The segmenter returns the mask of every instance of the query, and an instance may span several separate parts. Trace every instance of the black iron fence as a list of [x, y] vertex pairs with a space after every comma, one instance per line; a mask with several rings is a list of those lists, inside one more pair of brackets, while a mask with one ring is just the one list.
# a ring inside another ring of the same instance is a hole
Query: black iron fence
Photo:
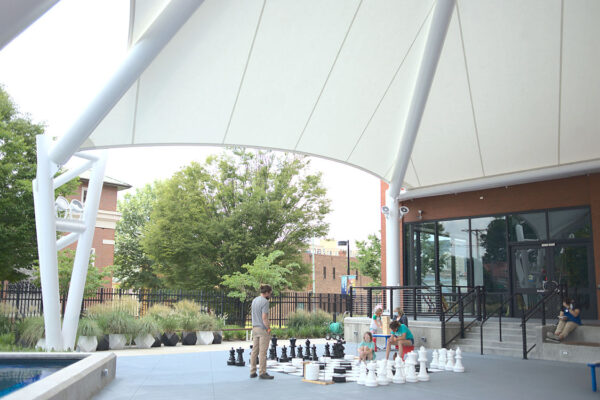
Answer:
[[[134, 314], [142, 316], [153, 304], [162, 304], [171, 305], [185, 299], [194, 301], [201, 305], [205, 311], [224, 318], [227, 324], [242, 326], [251, 326], [251, 318], [250, 309], [252, 298], [242, 301], [237, 298], [229, 297], [225, 291], [189, 290], [133, 290], [101, 288], [94, 292], [85, 294], [82, 304], [82, 312], [94, 305], [117, 301], [125, 303], [129, 302], [128, 306], [133, 308]], [[345, 313], [349, 310], [349, 297], [345, 295], [330, 293], [292, 292], [286, 292], [271, 297], [270, 318], [272, 326], [285, 328], [289, 314], [298, 310], [312, 311], [317, 310], [323, 310], [336, 316]], [[0, 303], [6, 313], [14, 318], [18, 318], [41, 315], [43, 312], [42, 293], [40, 288], [28, 282], [0, 284]], [[66, 295], [62, 295], [60, 299], [61, 312], [64, 314], [66, 303]]]

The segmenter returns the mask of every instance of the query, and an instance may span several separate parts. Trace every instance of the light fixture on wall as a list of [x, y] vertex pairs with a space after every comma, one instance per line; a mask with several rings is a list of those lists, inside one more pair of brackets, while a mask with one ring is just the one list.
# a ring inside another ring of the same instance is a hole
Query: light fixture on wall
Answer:
[[423, 212], [422, 210], [418, 210], [418, 218], [420, 221], [423, 217], [422, 216]]

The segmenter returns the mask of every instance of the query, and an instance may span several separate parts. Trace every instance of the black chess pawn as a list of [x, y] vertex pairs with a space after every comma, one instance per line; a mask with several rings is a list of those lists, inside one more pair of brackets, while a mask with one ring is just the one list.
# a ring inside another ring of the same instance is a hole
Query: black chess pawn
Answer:
[[281, 350], [281, 356], [279, 360], [280, 362], [285, 363], [289, 362], [290, 360], [287, 355], [287, 349], [285, 345], [284, 345]]
[[330, 347], [329, 343], [327, 342], [325, 346], [325, 352], [324, 357], [327, 357], [331, 358]]
[[297, 357], [302, 359], [304, 358], [303, 355], [303, 349], [301, 345], [300, 344], [297, 348]]
[[338, 358], [344, 358], [345, 356], [345, 352], [344, 342], [342, 340], [338, 340], [339, 349], [340, 357]]
[[304, 359], [310, 360], [310, 350], [311, 352], [310, 345], [310, 341], [308, 338], [305, 343], [305, 351], [304, 349], [305, 354]]
[[229, 355], [230, 355], [228, 360], [227, 363], [228, 366], [232, 366], [236, 364], [235, 357], [235, 351], [233, 347], [229, 351]]
[[313, 344], [311, 349], [312, 351], [312, 358], [311, 356], [312, 361], [318, 361], [318, 357], [316, 353], [316, 345]]
[[295, 346], [296, 338], [291, 338], [289, 339], [290, 343], [290, 358], [296, 358], [296, 351]]
[[235, 364], [237, 366], [245, 366], [245, 363], [243, 357], [244, 349], [240, 347], [236, 350], [237, 354], [237, 360]]

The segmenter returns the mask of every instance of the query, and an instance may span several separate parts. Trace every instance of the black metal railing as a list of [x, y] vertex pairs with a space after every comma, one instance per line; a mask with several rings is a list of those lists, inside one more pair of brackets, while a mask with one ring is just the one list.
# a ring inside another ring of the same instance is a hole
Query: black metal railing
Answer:
[[527, 355], [535, 348], [536, 344], [535, 344], [529, 348], [527, 346], [527, 321], [534, 317], [539, 309], [541, 312], [541, 322], [542, 326], [546, 324], [546, 304], [557, 298], [562, 299], [567, 293], [567, 289], [565, 285], [559, 285], [556, 289], [550, 290], [543, 294], [541, 299], [532, 307], [526, 310], [524, 307], [521, 316], [522, 339], [523, 343], [523, 359], [527, 359]]
[[[458, 287], [457, 300], [445, 310], [442, 308], [440, 317], [441, 323], [441, 339], [442, 347], [444, 347], [458, 337], [465, 338], [465, 331], [470, 328], [473, 324], [482, 319], [481, 293], [485, 290], [480, 286], [472, 288], [467, 288], [466, 294], [461, 287]], [[452, 338], [446, 341], [446, 328], [449, 322], [457, 316], [460, 326], [459, 332], [455, 334]], [[466, 308], [472, 305], [476, 310], [473, 320], [465, 326], [465, 308]]]
[[502, 316], [507, 305], [509, 308], [514, 302], [517, 297], [522, 297], [522, 293], [516, 293], [508, 297], [505, 301], [504, 297], [506, 294], [500, 292], [500, 305], [494, 310], [486, 315], [482, 317], [480, 325], [480, 354], [484, 355], [483, 344], [484, 324], [491, 318], [495, 315], [499, 316], [498, 317], [499, 337], [499, 341], [502, 342]]
[[[105, 288], [101, 288], [96, 291], [85, 293], [82, 303], [82, 312], [95, 305], [115, 301], [125, 302], [130, 301], [136, 315], [144, 315], [153, 304], [164, 304], [171, 305], [181, 300], [187, 299], [199, 303], [206, 312], [223, 317], [227, 324], [245, 326], [251, 323], [250, 307], [252, 299], [241, 300], [237, 298], [229, 297], [225, 291], [211, 290], [171, 290], [167, 289], [153, 290], [132, 290]], [[299, 310], [311, 311], [316, 310], [322, 310], [335, 315], [344, 313], [348, 311], [351, 303], [348, 296], [336, 293], [285, 292], [271, 297], [269, 318], [273, 326], [283, 327], [287, 325], [288, 316], [293, 312]], [[28, 282], [0, 284], [0, 304], [6, 309], [2, 311], [14, 319], [32, 316], [43, 315], [42, 293], [40, 288]], [[63, 315], [67, 299], [66, 295], [61, 295], [60, 300]], [[366, 302], [366, 296], [355, 298], [361, 302]]]

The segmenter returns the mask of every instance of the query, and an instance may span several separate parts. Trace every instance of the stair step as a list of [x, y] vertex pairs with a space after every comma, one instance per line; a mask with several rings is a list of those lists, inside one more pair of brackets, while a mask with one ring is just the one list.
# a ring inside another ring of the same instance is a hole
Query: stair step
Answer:
[[[486, 354], [503, 355], [501, 356], [516, 357], [521, 358], [523, 353], [522, 348], [516, 349], [502, 348], [490, 346], [484, 346], [483, 353]], [[480, 347], [471, 345], [460, 345], [460, 347], [463, 352], [480, 354]], [[453, 348], [456, 346], [452, 345], [451, 347]]]
[[[483, 344], [484, 350], [489, 347], [493, 347], [507, 349], [522, 349], [522, 341], [504, 341], [500, 342], [496, 340], [484, 340]], [[464, 339], [458, 339], [454, 341], [449, 345], [454, 346], [469, 346], [476, 346], [479, 350], [480, 344], [480, 339], [470, 339], [466, 338]], [[528, 346], [532, 343], [536, 343], [528, 341]]]
[[[502, 342], [522, 342], [522, 333], [516, 334], [508, 334], [503, 331], [502, 338]], [[493, 333], [488, 333], [484, 331], [483, 340], [486, 341], [492, 340], [499, 341], [499, 336], [497, 332]], [[466, 332], [465, 338], [480, 340], [480, 332], [473, 333], [475, 332]], [[535, 340], [537, 335], [529, 333], [526, 336], [528, 341]]]

